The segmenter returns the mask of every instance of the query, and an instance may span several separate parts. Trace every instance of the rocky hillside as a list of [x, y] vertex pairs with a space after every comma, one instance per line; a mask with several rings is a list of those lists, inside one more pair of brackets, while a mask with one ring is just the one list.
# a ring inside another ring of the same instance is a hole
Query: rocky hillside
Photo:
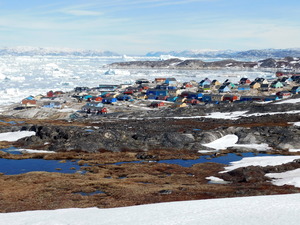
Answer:
[[205, 58], [260, 58], [258, 59], [267, 58], [282, 58], [290, 56], [293, 57], [299, 57], [300, 55], [300, 49], [294, 48], [290, 48], [292, 49], [271, 49], [249, 50], [244, 51], [222, 50], [191, 50], [181, 51], [159, 52], [151, 52], [147, 53], [147, 56], [154, 56], [158, 57], [162, 55], [169, 55], [177, 57], [182, 57]]
[[276, 59], [270, 58], [254, 62], [249, 62], [251, 61], [246, 62], [233, 60], [232, 59], [210, 62], [205, 62], [201, 60], [183, 60], [176, 58], [166, 60], [158, 61], [144, 61], [122, 62], [114, 63], [110, 64], [110, 68], [125, 68], [130, 69], [143, 68], [152, 69], [150, 68], [169, 69], [209, 69], [232, 68], [236, 68], [245, 69], [258, 68], [256, 69], [262, 68], [293, 69], [298, 70], [300, 67], [300, 58], [287, 57], [280, 59]]

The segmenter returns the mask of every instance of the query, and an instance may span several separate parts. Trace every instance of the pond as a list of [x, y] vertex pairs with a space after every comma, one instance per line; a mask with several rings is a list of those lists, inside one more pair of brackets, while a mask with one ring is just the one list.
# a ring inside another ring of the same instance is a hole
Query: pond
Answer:
[[[68, 173], [79, 173], [83, 174], [86, 173], [77, 163], [77, 161], [72, 161], [68, 160], [63, 162], [63, 163], [58, 160], [31, 159], [24, 159], [20, 160], [10, 159], [6, 159], [0, 158], [0, 173], [4, 173], [6, 175], [14, 175], [37, 171], [51, 172]], [[190, 167], [196, 164], [210, 162], [219, 163], [227, 165], [231, 162], [240, 160], [245, 157], [267, 156], [271, 156], [273, 155], [262, 153], [253, 153], [249, 152], [238, 155], [231, 153], [217, 157], [202, 156], [197, 159], [183, 160], [185, 159], [177, 159], [154, 161], [157, 163], [161, 163], [174, 164], [179, 165], [185, 167]], [[121, 165], [127, 163], [141, 163], [146, 161], [133, 161], [129, 162], [118, 162], [112, 165]], [[20, 154], [16, 148], [10, 148], [5, 150], [5, 151], [16, 154]], [[127, 177], [119, 177], [119, 179], [123, 179]]]
[[4, 173], [6, 175], [15, 175], [30, 172], [38, 171], [49, 172], [70, 173], [84, 173], [86, 172], [80, 170], [80, 166], [78, 166], [77, 162], [67, 161], [63, 163], [62, 164], [59, 160], [55, 160], [33, 159], [21, 159], [23, 160], [6, 159], [0, 158], [0, 173]]
[[[226, 164], [224, 165], [229, 165], [229, 163], [234, 161], [238, 161], [245, 157], [249, 157], [266, 156], [276, 156], [264, 153], [256, 153], [248, 152], [246, 153], [242, 153], [239, 155], [232, 153], [231, 153], [217, 157], [203, 156], [202, 156], [197, 159], [191, 159], [187, 160], [183, 159], [176, 159], [164, 160], [156, 161], [154, 162], [161, 163], [174, 164], [179, 165], [185, 167], [190, 167], [194, 165], [194, 164], [210, 162], [217, 163]], [[115, 165], [119, 165], [127, 163], [140, 163], [145, 161], [133, 161], [131, 162], [121, 162], [115, 163]]]

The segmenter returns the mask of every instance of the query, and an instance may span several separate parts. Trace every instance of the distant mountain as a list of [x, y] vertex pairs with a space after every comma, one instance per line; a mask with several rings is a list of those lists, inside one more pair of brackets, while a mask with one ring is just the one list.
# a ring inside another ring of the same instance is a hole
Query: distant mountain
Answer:
[[300, 48], [293, 48], [289, 49], [272, 49], [250, 50], [244, 51], [222, 50], [191, 50], [181, 51], [159, 52], [150, 52], [145, 55], [148, 56], [154, 56], [158, 57], [162, 55], [169, 55], [177, 57], [181, 57], [202, 58], [222, 58], [226, 59], [230, 58], [235, 59], [251, 58], [256, 59], [275, 58], [294, 57], [300, 57]]
[[0, 48], [0, 55], [4, 55], [23, 56], [34, 56], [38, 55], [45, 56], [119, 56], [119, 54], [112, 52], [108, 51], [88, 50], [75, 49], [63, 48], [53, 48], [47, 47], [49, 48], [31, 47], [15, 47], [11, 48], [5, 47], [4, 48]]

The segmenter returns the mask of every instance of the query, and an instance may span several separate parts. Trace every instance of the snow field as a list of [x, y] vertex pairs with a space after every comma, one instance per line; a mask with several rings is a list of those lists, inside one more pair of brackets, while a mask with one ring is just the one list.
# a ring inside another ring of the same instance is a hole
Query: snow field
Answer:
[[300, 194], [292, 194], [288, 195], [259, 196], [251, 197], [189, 201], [164, 203], [127, 207], [122, 208], [100, 209], [95, 208], [77, 209], [65, 209], [45, 211], [33, 211], [13, 213], [4, 213], [0, 214], [0, 225], [74, 225], [148, 225], [197, 225], [201, 224], [210, 225], [240, 225], [244, 224], [251, 225], [281, 225], [285, 224], [294, 225], [298, 225], [300, 218]]

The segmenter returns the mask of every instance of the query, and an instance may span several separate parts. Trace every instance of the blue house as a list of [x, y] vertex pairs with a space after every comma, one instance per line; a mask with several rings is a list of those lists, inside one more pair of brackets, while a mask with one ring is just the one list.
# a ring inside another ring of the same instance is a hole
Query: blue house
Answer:
[[152, 94], [148, 95], [147, 94], [147, 99], [150, 100], [156, 100], [157, 98], [157, 96]]
[[238, 91], [250, 91], [250, 85], [239, 85], [238, 87]]
[[117, 98], [118, 101], [127, 101], [131, 99], [132, 97], [129, 95], [118, 95]]
[[174, 102], [175, 102], [178, 97], [176, 96], [172, 96], [174, 97], [169, 97], [168, 96], [167, 101]]
[[264, 101], [273, 101], [281, 99], [278, 97], [280, 96], [274, 95], [269, 95], [271, 96], [266, 96], [264, 97]]
[[109, 98], [104, 98], [102, 101], [102, 103], [111, 104], [117, 102], [117, 98], [113, 98], [107, 97]]
[[61, 103], [59, 102], [47, 102], [45, 103], [44, 103], [43, 107], [46, 108], [61, 108]]
[[169, 85], [170, 86], [177, 86], [177, 80], [174, 78], [167, 78], [165, 81], [165, 83]]
[[298, 94], [300, 91], [300, 86], [294, 86], [291, 90], [292, 93], [294, 94]]
[[147, 96], [151, 95], [160, 96], [169, 96], [168, 90], [156, 89], [149, 89], [146, 94]]
[[205, 79], [199, 82], [199, 86], [204, 87], [204, 85], [211, 85], [212, 81], [210, 79], [206, 78]]
[[212, 99], [211, 95], [204, 94], [202, 97], [202, 101], [205, 102], [211, 102], [212, 100]]
[[231, 92], [230, 88], [228, 86], [224, 85], [222, 85], [218, 90], [219, 93], [222, 93]]
[[82, 99], [88, 100], [86, 99], [90, 99], [94, 96], [90, 95], [86, 95], [82, 97], [84, 98]]
[[34, 100], [35, 99], [34, 96], [28, 96], [28, 97], [24, 99], [28, 100]]
[[253, 96], [241, 96], [240, 99], [241, 102], [246, 101], [253, 101]]

